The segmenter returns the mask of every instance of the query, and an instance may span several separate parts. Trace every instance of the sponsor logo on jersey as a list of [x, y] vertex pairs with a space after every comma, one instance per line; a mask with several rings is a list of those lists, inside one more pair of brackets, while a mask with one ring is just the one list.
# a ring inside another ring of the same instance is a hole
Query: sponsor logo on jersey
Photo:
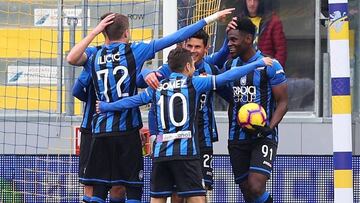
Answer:
[[254, 102], [256, 98], [256, 87], [254, 86], [248, 86], [242, 85], [244, 86], [233, 86], [233, 96], [234, 102], [241, 102], [243, 103]]

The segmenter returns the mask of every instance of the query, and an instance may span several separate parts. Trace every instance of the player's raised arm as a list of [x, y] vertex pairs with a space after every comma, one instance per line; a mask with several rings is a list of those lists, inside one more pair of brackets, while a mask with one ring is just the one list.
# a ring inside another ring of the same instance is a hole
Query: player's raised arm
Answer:
[[150, 103], [152, 96], [153, 90], [150, 88], [146, 88], [145, 91], [137, 95], [124, 98], [115, 102], [110, 103], [99, 101], [96, 102], [96, 112], [99, 113], [103, 113], [111, 111], [120, 111], [124, 109], [133, 108], [141, 106]]
[[83, 65], [86, 61], [88, 56], [85, 53], [86, 48], [88, 47], [94, 38], [104, 30], [106, 26], [112, 23], [115, 16], [115, 14], [109, 14], [102, 20], [100, 22], [95, 28], [95, 29], [91, 31], [88, 35], [72, 48], [66, 58], [67, 62], [72, 65], [79, 66]]
[[227, 44], [228, 44], [228, 40], [227, 35], [224, 39], [224, 41], [222, 47], [216, 52], [212, 54], [205, 57], [205, 61], [210, 64], [217, 65], [215, 66], [221, 67], [223, 66], [227, 59], [227, 55], [228, 56], [230, 52], [229, 48]]
[[174, 44], [181, 42], [187, 39], [197, 32], [199, 30], [204, 27], [204, 26], [224, 17], [229, 14], [231, 14], [234, 9], [235, 11], [235, 8], [228, 8], [230, 9], [225, 9], [221, 11], [219, 11], [201, 20], [196, 23], [190, 25], [182, 28], [180, 29], [174, 33], [157, 40], [154, 41], [154, 46], [155, 52], [159, 51]]
[[216, 86], [222, 86], [238, 79], [246, 75], [255, 69], [259, 67], [268, 66], [272, 66], [274, 60], [269, 57], [265, 57], [261, 59], [245, 65], [243, 66], [238, 67], [234, 67], [231, 69], [221, 74], [216, 76], [215, 83], [216, 81]]
[[[245, 65], [238, 67], [234, 67], [231, 69], [223, 73], [216, 76], [200, 77], [194, 77], [195, 82], [194, 85], [195, 89], [200, 92], [205, 92], [211, 90], [216, 90], [217, 88], [218, 87], [223, 86], [242, 77], [246, 75], [255, 69], [259, 67], [266, 66], [272, 66], [273, 59], [269, 58], [269, 57], [265, 57], [261, 59]], [[211, 81], [210, 78], [211, 77]]]

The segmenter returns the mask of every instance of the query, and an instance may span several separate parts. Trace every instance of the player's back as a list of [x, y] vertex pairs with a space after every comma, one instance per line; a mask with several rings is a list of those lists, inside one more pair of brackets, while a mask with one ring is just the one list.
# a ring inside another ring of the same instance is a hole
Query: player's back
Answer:
[[[111, 102], [117, 101], [123, 98], [137, 94], [136, 79], [137, 72], [141, 69], [142, 64], [137, 64], [135, 60], [135, 53], [130, 44], [124, 43], [112, 43], [112, 44], [105, 46], [98, 50], [93, 59], [93, 66], [91, 69], [91, 73], [98, 100], [102, 101]], [[93, 133], [97, 135], [116, 132], [125, 133], [130, 133], [142, 127], [141, 118], [139, 108], [132, 108], [114, 112], [109, 112], [95, 115], [93, 121]]]
[[198, 110], [198, 105], [197, 103], [199, 94], [196, 91], [193, 85], [191, 77], [187, 77], [179, 73], [172, 73], [168, 79], [165, 79], [160, 82], [160, 87], [155, 92], [153, 100], [156, 104], [156, 108], [155, 108], [158, 126], [158, 134], [156, 143], [154, 149], [154, 154], [155, 161], [174, 159], [189, 159], [198, 158], [199, 153], [198, 144], [198, 139], [196, 133], [196, 118]]

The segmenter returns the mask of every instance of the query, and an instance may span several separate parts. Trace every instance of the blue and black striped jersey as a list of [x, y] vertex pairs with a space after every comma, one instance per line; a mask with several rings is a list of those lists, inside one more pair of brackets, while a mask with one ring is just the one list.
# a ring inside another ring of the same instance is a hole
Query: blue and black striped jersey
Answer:
[[[268, 125], [276, 106], [272, 92], [272, 88], [287, 81], [283, 68], [278, 61], [274, 60], [273, 68], [265, 67], [260, 67], [242, 77], [238, 80], [229, 84], [230, 92], [232, 92], [232, 98], [230, 102], [230, 106], [228, 111], [229, 123], [229, 143], [245, 140], [254, 139], [255, 137], [247, 134], [244, 130], [241, 129], [237, 121], [237, 113], [242, 105], [252, 102], [260, 104], [265, 110], [268, 116], [267, 125]], [[233, 68], [231, 67], [240, 66], [254, 61], [264, 57], [259, 50], [255, 55], [250, 58], [248, 62], [242, 62], [239, 57], [226, 62], [226, 70]], [[268, 137], [278, 142], [277, 127], [275, 128], [276, 134], [274, 135], [270, 135]]]
[[[218, 135], [215, 117], [214, 112], [214, 106], [213, 101], [214, 95], [214, 91], [207, 91], [209, 92], [202, 93], [199, 98], [199, 113], [198, 120], [199, 144], [201, 149], [205, 150], [207, 149], [212, 150], [213, 142], [218, 140]], [[196, 65], [196, 71], [194, 72], [194, 76], [203, 75], [217, 75], [219, 72], [215, 66], [208, 63], [204, 61], [202, 61]]]
[[[89, 71], [91, 75], [98, 100], [109, 102], [117, 101], [130, 96], [137, 94], [137, 90], [136, 79], [139, 74], [144, 62], [149, 59], [153, 58], [156, 52], [186, 39], [206, 25], [206, 21], [203, 19], [195, 23], [185, 27], [172, 34], [160, 39], [153, 40], [148, 43], [141, 42], [131, 44], [119, 42], [112, 43], [108, 45], [104, 45], [96, 54], [93, 58], [93, 65]], [[139, 107], [101, 114], [95, 114], [93, 121], [93, 134], [96, 135], [118, 132], [117, 134], [126, 134], [131, 133], [142, 127], [141, 117]]]
[[[95, 114], [95, 109], [96, 97], [95, 92], [91, 78], [91, 76], [88, 71], [85, 70], [88, 69], [92, 66], [91, 60], [87, 60], [85, 64], [84, 63], [84, 68], [77, 79], [77, 81], [79, 85], [77, 87], [75, 84], [73, 91], [74, 97], [75, 95], [76, 97], [75, 92], [84, 92], [86, 98], [84, 102], [85, 102], [82, 122], [80, 126], [82, 131], [86, 131], [90, 133], [91, 133], [92, 130], [91, 125], [94, 112]], [[92, 55], [96, 53], [97, 50], [101, 48], [100, 46], [98, 47], [88, 47], [85, 51], [86, 54], [88, 58], [94, 57]]]
[[170, 159], [187, 159], [198, 158], [199, 154], [198, 126], [196, 125], [198, 117], [199, 107], [199, 98], [202, 92], [209, 91], [213, 86], [215, 89], [214, 78], [210, 76], [202, 78], [196, 77], [185, 77], [184, 75], [177, 73], [172, 73], [169, 78], [161, 81], [160, 86], [156, 91], [149, 88], [147, 90], [153, 102], [156, 106], [155, 110], [158, 127], [158, 133], [155, 146], [154, 147], [153, 155], [156, 161], [160, 161]]
[[[200, 148], [206, 150], [206, 149], [211, 150], [213, 146], [213, 142], [218, 140], [218, 136], [215, 117], [214, 113], [213, 96], [213, 91], [209, 91], [205, 93], [202, 93], [199, 97], [199, 116], [198, 120], [199, 138]], [[219, 71], [218, 71], [217, 67], [206, 62], [206, 57], [205, 59], [196, 64], [196, 69], [193, 76], [206, 75], [217, 75]], [[157, 133], [157, 128], [155, 127], [157, 123], [155, 119], [153, 119], [155, 109], [152, 105], [149, 114], [149, 128], [151, 134], [156, 135]], [[164, 64], [158, 71], [162, 76], [162, 78], [168, 78], [172, 72], [168, 65], [169, 64]]]
[[[113, 44], [103, 46], [93, 57], [93, 66], [91, 69], [92, 78], [98, 100], [109, 102], [117, 101], [123, 98], [137, 94], [136, 81], [136, 76], [140, 71], [145, 60], [153, 57], [154, 53], [147, 50], [151, 50], [149, 44], [141, 43], [134, 44], [120, 43], [111, 43]], [[114, 112], [110, 112], [103, 114], [95, 114], [93, 121], [93, 133], [95, 134], [111, 133], [115, 132], [126, 133], [132, 132], [142, 127], [141, 117], [139, 108], [132, 108]]]
[[155, 107], [155, 112], [158, 134], [153, 149], [154, 161], [172, 160], [181, 159], [193, 159], [199, 157], [199, 151], [198, 128], [197, 122], [198, 120], [200, 103], [199, 98], [203, 92], [207, 92], [211, 90], [215, 90], [217, 86], [222, 86], [243, 76], [258, 67], [264, 65], [264, 61], [260, 60], [244, 66], [236, 68], [215, 76], [198, 76], [188, 77], [180, 73], [173, 72], [168, 79], [165, 79], [160, 82], [160, 87], [154, 90], [150, 87], [140, 94], [132, 97], [125, 98], [113, 103], [100, 103], [100, 110], [104, 112], [120, 110], [133, 107], [138, 106], [152, 102]]

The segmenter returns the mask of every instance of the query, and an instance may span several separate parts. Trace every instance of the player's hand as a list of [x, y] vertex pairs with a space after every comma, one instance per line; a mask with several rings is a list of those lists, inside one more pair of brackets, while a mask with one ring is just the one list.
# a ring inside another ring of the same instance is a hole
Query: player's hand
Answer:
[[96, 113], [101, 114], [99, 113], [104, 113], [106, 112], [105, 108], [107, 108], [104, 106], [109, 104], [106, 102], [98, 101], [97, 99], [96, 104]]
[[115, 14], [113, 13], [114, 14], [110, 14], [107, 16], [102, 20], [100, 22], [94, 29], [92, 32], [93, 34], [97, 35], [101, 33], [105, 28], [108, 25], [113, 23], [113, 19], [115, 18]]
[[99, 105], [100, 106], [101, 101], [98, 101], [97, 99], [96, 104], [96, 113], [99, 113], [97, 114], [101, 113], [100, 109]]
[[228, 15], [232, 13], [235, 9], [236, 8], [229, 8], [227, 9], [226, 9], [216, 12], [217, 18], [217, 20], [221, 20], [223, 19]]
[[146, 76], [144, 80], [145, 80], [145, 81], [151, 88], [156, 89], [158, 88], [160, 84], [158, 78], [159, 77], [163, 76], [159, 73], [157, 72], [153, 72], [151, 73], [150, 73]]
[[250, 125], [255, 129], [255, 135], [258, 137], [267, 137], [268, 135], [275, 134], [275, 130], [271, 128], [268, 126]]
[[227, 33], [232, 29], [237, 29], [237, 22], [236, 24], [237, 17], [233, 17], [232, 19], [228, 24], [226, 28], [226, 33]]
[[265, 66], [272, 66], [273, 63], [273, 59], [269, 57], [265, 57], [261, 60], [263, 60], [265, 64]]

